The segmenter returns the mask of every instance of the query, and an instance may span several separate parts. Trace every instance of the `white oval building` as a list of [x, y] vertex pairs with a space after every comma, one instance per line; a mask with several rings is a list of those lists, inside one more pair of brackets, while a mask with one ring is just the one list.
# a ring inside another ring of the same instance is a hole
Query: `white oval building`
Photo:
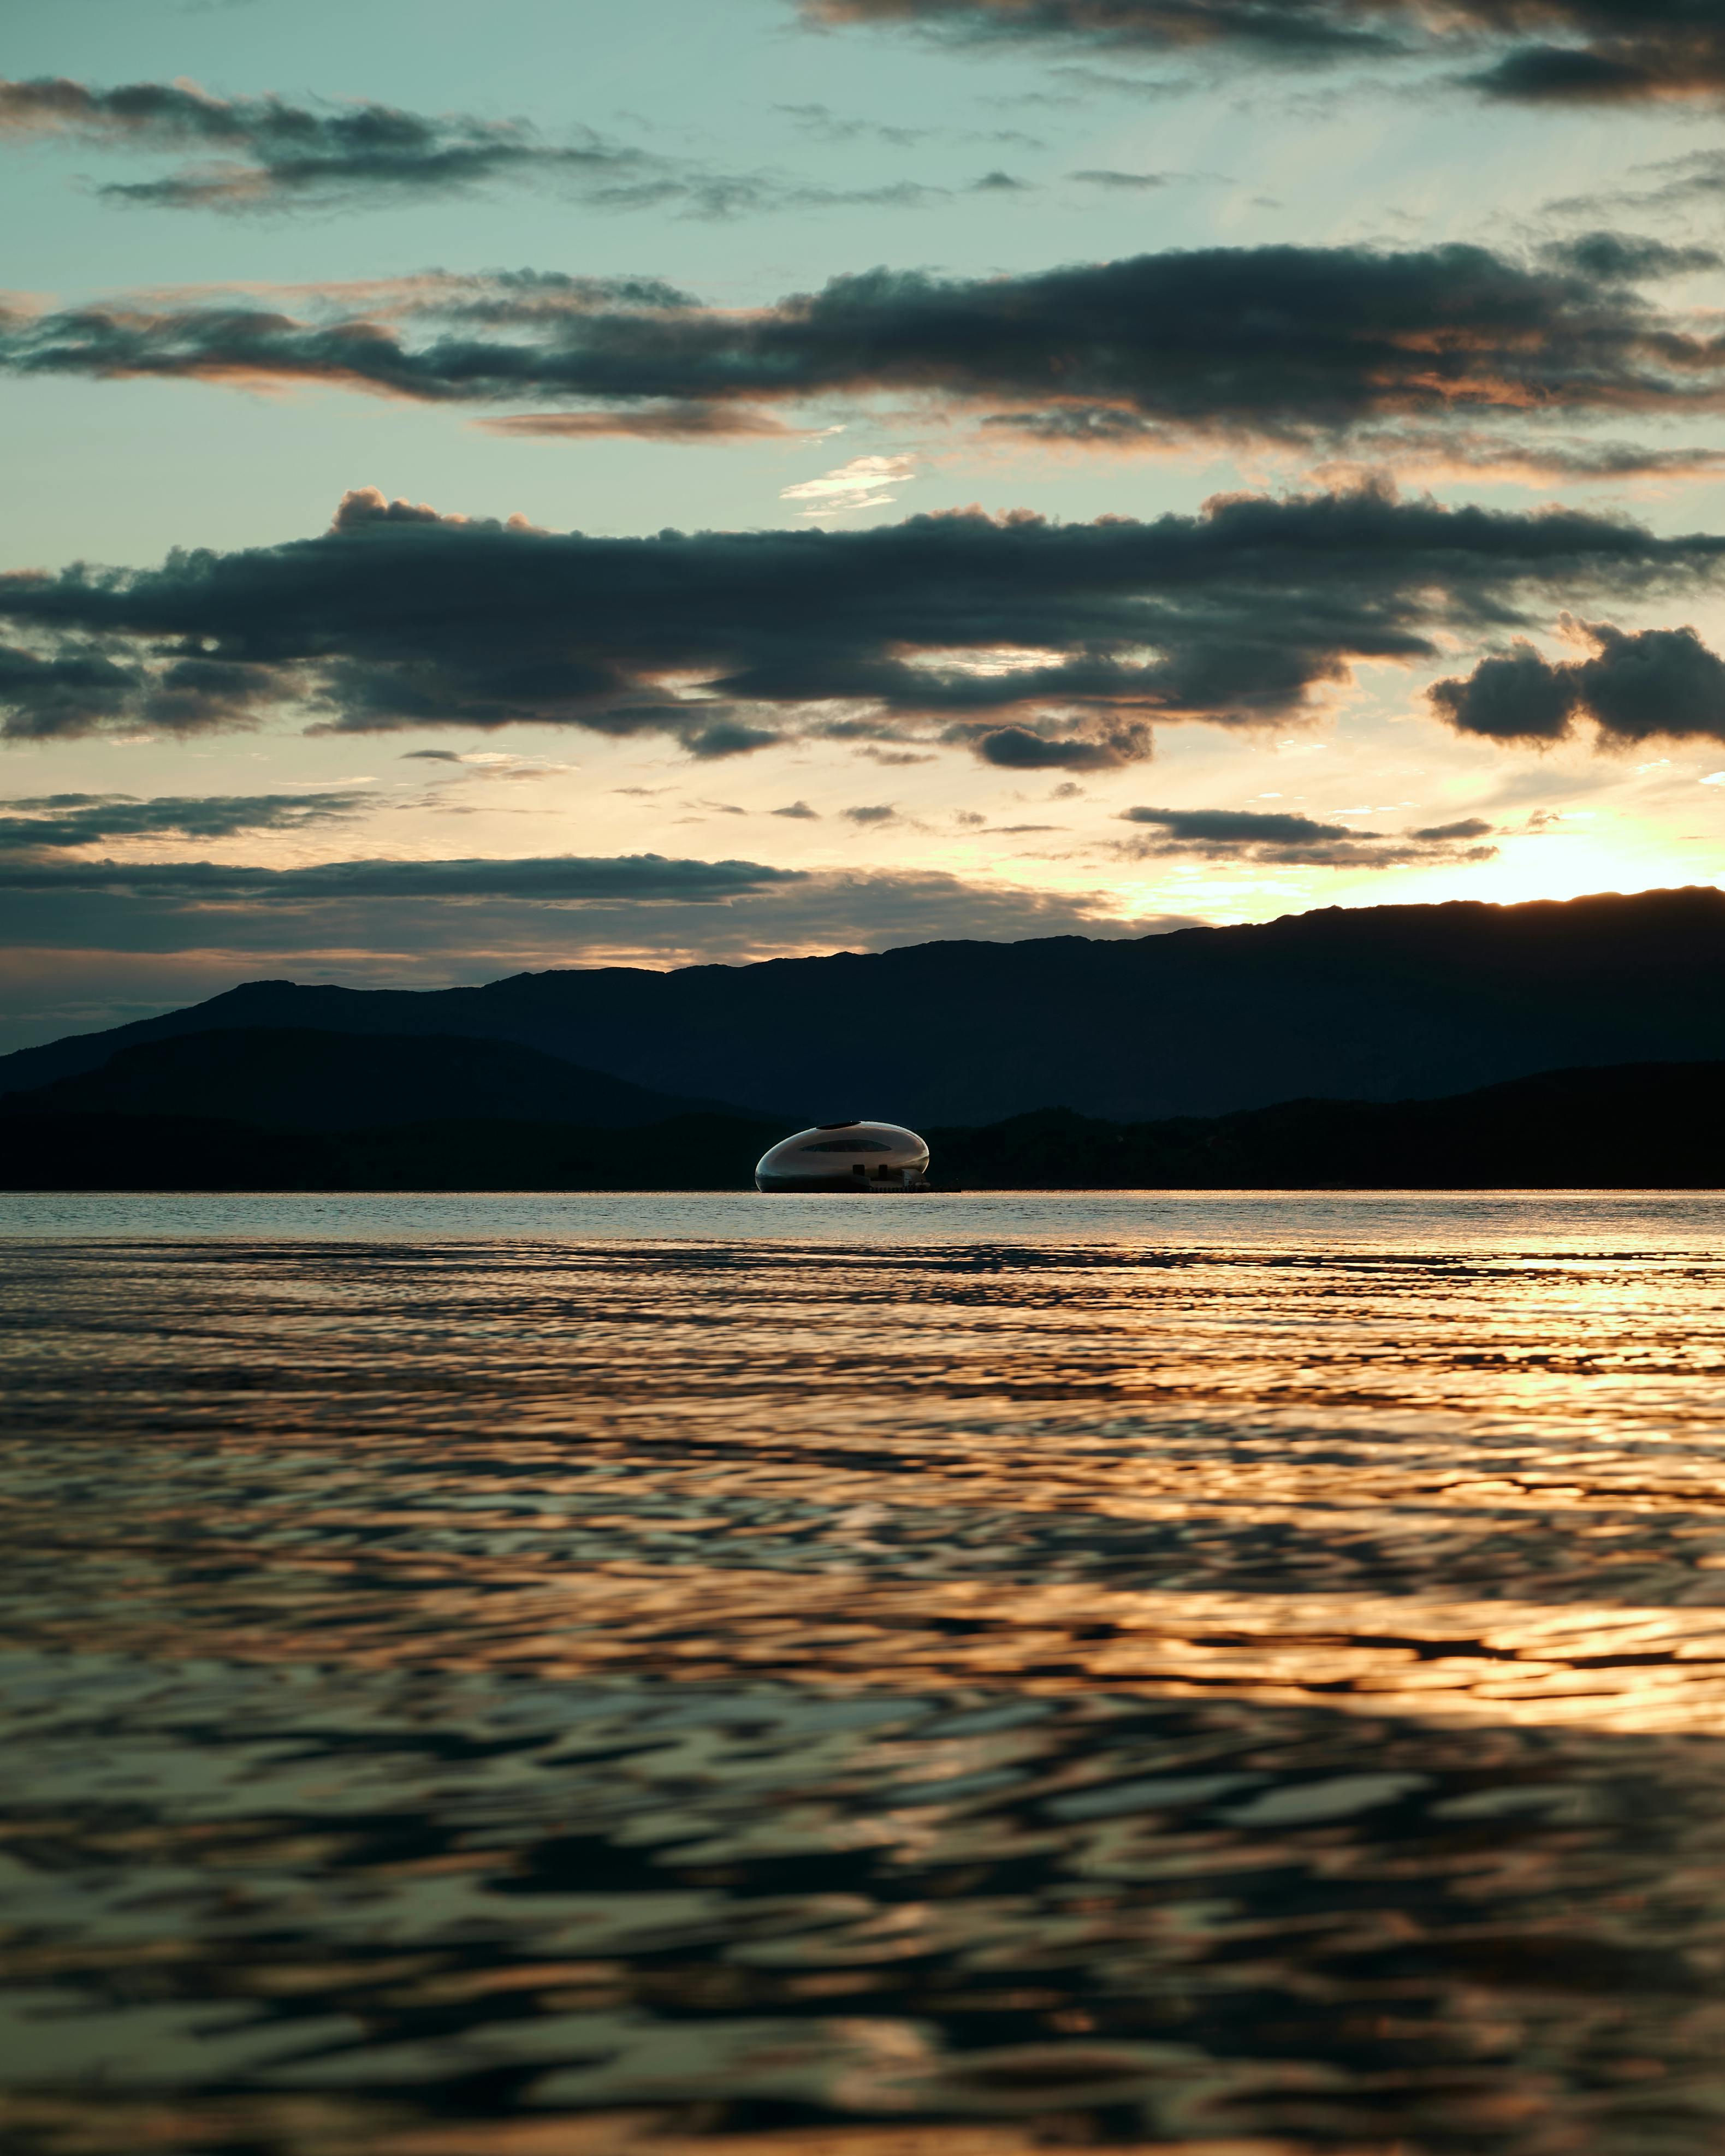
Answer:
[[754, 1178], [760, 1192], [861, 1192], [921, 1188], [930, 1163], [927, 1145], [916, 1133], [901, 1127], [873, 1121], [854, 1121], [817, 1127], [798, 1132], [772, 1147], [757, 1163]]

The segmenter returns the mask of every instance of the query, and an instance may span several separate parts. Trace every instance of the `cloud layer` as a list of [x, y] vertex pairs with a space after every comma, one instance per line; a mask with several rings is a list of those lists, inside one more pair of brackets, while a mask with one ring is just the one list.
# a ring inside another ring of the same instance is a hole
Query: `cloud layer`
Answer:
[[740, 754], [788, 737], [955, 743], [1004, 769], [1096, 768], [1145, 758], [1157, 720], [1250, 725], [1296, 719], [1358, 661], [1432, 662], [1440, 635], [1481, 638], [1548, 622], [1562, 596], [1690, 590], [1720, 567], [1725, 537], [1661, 538], [1623, 519], [1548, 511], [1530, 516], [1455, 508], [1369, 490], [1286, 498], [1221, 496], [1199, 515], [1061, 526], [1025, 513], [930, 515], [864, 531], [777, 531], [603, 538], [446, 516], [367, 490], [347, 495], [330, 531], [269, 548], [175, 554], [158, 569], [0, 574], [0, 614], [18, 641], [0, 648], [0, 701], [13, 737], [44, 738], [149, 726], [207, 733], [295, 716], [316, 731], [352, 733], [531, 722], [674, 738], [698, 757]]
[[1476, 818], [1394, 835], [1380, 835], [1295, 814], [1209, 809], [1183, 810], [1136, 806], [1122, 812], [1122, 821], [1153, 828], [1157, 835], [1124, 841], [1119, 850], [1136, 858], [1189, 855], [1274, 866], [1378, 869], [1450, 861], [1476, 862], [1495, 858], [1497, 849], [1476, 843], [1491, 834], [1493, 826]]
[[370, 804], [367, 796], [354, 792], [254, 796], [166, 797], [142, 799], [124, 794], [64, 793], [0, 800], [0, 855], [50, 855], [55, 850], [145, 838], [219, 839], [245, 833], [291, 831], [353, 817]]
[[1327, 62], [1379, 63], [1420, 58], [1461, 60], [1465, 85], [1488, 97], [1538, 104], [1622, 104], [1655, 100], [1714, 99], [1725, 93], [1725, 23], [1714, 0], [799, 0], [804, 18], [821, 23], [907, 23], [977, 44], [1015, 39], [1125, 49], [1157, 55], [1195, 55], [1219, 49], [1267, 65], [1305, 66]]
[[593, 280], [547, 272], [443, 275], [283, 294], [297, 312], [228, 292], [100, 302], [59, 311], [0, 311], [0, 368], [19, 375], [190, 378], [239, 385], [312, 383], [427, 403], [508, 404], [551, 398], [569, 408], [499, 418], [506, 431], [692, 438], [776, 432], [775, 409], [842, 397], [959, 411], [1000, 432], [1111, 449], [1239, 437], [1333, 445], [1370, 429], [1374, 454], [1394, 451], [1396, 429], [1470, 430], [1473, 461], [1494, 427], [1499, 454], [1537, 454], [1552, 423], [1699, 417], [1725, 403], [1725, 341], [1715, 316], [1671, 310], [1646, 295], [1645, 284], [1721, 264], [1711, 251], [1596, 232], [1518, 259], [1462, 243], [1394, 253], [1361, 246], [1208, 248], [979, 280], [874, 270], [758, 310], [720, 311], [649, 279]]
[[498, 181], [546, 187], [601, 211], [646, 210], [715, 218], [828, 206], [911, 207], [949, 192], [899, 180], [868, 190], [834, 189], [778, 172], [723, 171], [625, 145], [583, 126], [553, 141], [522, 121], [496, 121], [462, 114], [426, 115], [374, 102], [218, 97], [193, 84], [141, 82], [105, 89], [59, 77], [0, 80], [0, 137], [58, 136], [131, 151], [208, 154], [157, 180], [107, 183], [96, 192], [110, 202], [158, 208], [255, 212], [380, 205], [470, 192]]
[[578, 857], [429, 860], [367, 860], [327, 862], [284, 869], [195, 861], [20, 860], [0, 853], [0, 892], [105, 891], [207, 904], [263, 901], [273, 907], [331, 901], [512, 899], [569, 904], [598, 901], [716, 903], [772, 886], [805, 881], [803, 872], [750, 862], [678, 860], [652, 855], [594, 859]]

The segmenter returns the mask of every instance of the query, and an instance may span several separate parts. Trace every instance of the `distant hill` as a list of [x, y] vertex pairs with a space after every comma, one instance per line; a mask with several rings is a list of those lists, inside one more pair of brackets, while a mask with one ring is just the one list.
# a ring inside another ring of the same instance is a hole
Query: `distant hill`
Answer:
[[235, 1191], [752, 1189], [754, 1163], [783, 1127], [734, 1117], [691, 1114], [631, 1131], [521, 1121], [437, 1120], [352, 1132], [295, 1132], [269, 1130], [219, 1118], [105, 1113], [17, 1114], [0, 1122], [0, 1189]]
[[1618, 1066], [1548, 1072], [1447, 1098], [1399, 1103], [1305, 1099], [1214, 1119], [1182, 1118], [1124, 1126], [1054, 1109], [983, 1128], [930, 1131], [932, 1171], [937, 1180], [972, 1188], [1725, 1188], [1725, 1062]]
[[[1725, 1188], [1725, 1062], [1559, 1070], [1436, 1101], [1388, 1103], [1307, 1099], [1221, 1117], [1122, 1124], [1050, 1109], [984, 1127], [930, 1131], [936, 1182], [969, 1188]], [[16, 1106], [0, 1121], [0, 1188], [73, 1189], [592, 1190], [750, 1189], [754, 1162], [783, 1126], [737, 1116], [686, 1115], [623, 1130], [497, 1118], [424, 1121], [358, 1130], [270, 1131], [228, 1119], [169, 1115], [21, 1111]]]
[[742, 1114], [720, 1103], [675, 1097], [591, 1070], [512, 1042], [446, 1035], [358, 1034], [306, 1029], [249, 1027], [183, 1034], [124, 1045], [97, 1069], [0, 1097], [0, 1114], [114, 1113], [216, 1118], [301, 1132], [344, 1131], [445, 1118], [525, 1120], [619, 1129], [656, 1123], [677, 1114]]
[[1189, 930], [1128, 942], [1059, 938], [1011, 944], [934, 943], [899, 950], [662, 973], [614, 968], [520, 975], [485, 986], [418, 993], [251, 983], [189, 1009], [0, 1058], [0, 1091], [23, 1090], [100, 1067], [131, 1044], [218, 1029], [289, 1028], [363, 1035], [454, 1035], [515, 1043], [668, 1095], [714, 1099], [809, 1123], [871, 1113], [924, 1127], [987, 1124], [1060, 1101], [1081, 1114], [1124, 1122], [1227, 1113], [1307, 1096], [1389, 1101], [1448, 1094], [1555, 1068], [1725, 1058], [1725, 896], [1709, 887], [1500, 907], [1477, 903], [1314, 911], [1251, 927]]

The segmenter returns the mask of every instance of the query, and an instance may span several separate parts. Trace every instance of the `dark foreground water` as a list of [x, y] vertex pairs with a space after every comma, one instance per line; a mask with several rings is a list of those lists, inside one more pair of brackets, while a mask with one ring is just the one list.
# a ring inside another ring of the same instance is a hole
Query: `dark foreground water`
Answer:
[[6, 1437], [0, 1459], [0, 2143], [28, 2156], [991, 2156], [1086, 2143], [1188, 2148], [1200, 2156], [1707, 2156], [1725, 2147], [1725, 1200], [1706, 1196], [1252, 1197], [0, 1199]]

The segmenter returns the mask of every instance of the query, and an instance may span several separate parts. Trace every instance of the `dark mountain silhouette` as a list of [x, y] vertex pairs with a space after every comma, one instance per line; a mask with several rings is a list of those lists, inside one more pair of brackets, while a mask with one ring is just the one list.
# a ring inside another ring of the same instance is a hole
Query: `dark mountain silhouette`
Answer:
[[516, 1043], [653, 1090], [712, 1097], [811, 1122], [869, 1112], [915, 1124], [978, 1125], [1062, 1101], [1082, 1114], [1125, 1121], [1229, 1112], [1310, 1096], [1386, 1101], [1433, 1096], [1559, 1067], [1725, 1057], [1725, 894], [1706, 888], [1499, 907], [1475, 902], [1317, 911], [1251, 927], [1190, 930], [1128, 942], [1059, 938], [1014, 944], [937, 943], [886, 952], [658, 973], [617, 968], [520, 975], [481, 987], [417, 993], [252, 983], [189, 1009], [0, 1058], [0, 1091], [25, 1089], [98, 1067], [131, 1043], [216, 1029], [291, 1027], [347, 1034], [465, 1035]]
[[124, 1045], [99, 1068], [0, 1097], [0, 1113], [111, 1113], [214, 1117], [298, 1132], [337, 1131], [453, 1117], [527, 1120], [619, 1129], [654, 1123], [682, 1113], [746, 1114], [726, 1105], [653, 1091], [510, 1041], [435, 1034], [365, 1034], [305, 1029], [245, 1027], [172, 1035]]
[[436, 1120], [352, 1132], [299, 1132], [268, 1130], [226, 1119], [157, 1115], [22, 1113], [0, 1119], [0, 1188], [86, 1190], [550, 1190], [752, 1189], [754, 1163], [783, 1127], [737, 1116], [688, 1115], [628, 1132], [563, 1124], [506, 1120]]
[[938, 1180], [974, 1188], [1725, 1188], [1725, 1062], [1621, 1065], [1549, 1072], [1451, 1097], [1396, 1103], [1305, 1099], [1214, 1119], [1184, 1118], [1124, 1126], [1053, 1109], [985, 1127], [929, 1132], [932, 1171]]
[[[983, 1128], [930, 1131], [937, 1183], [972, 1189], [1042, 1188], [1725, 1188], [1725, 1062], [1595, 1068], [1547, 1073], [1451, 1098], [1394, 1103], [1306, 1100], [1217, 1118], [1178, 1118], [1128, 1126], [1050, 1109]], [[504, 1119], [433, 1120], [351, 1131], [270, 1131], [229, 1119], [147, 1114], [40, 1112], [16, 1101], [0, 1122], [0, 1188], [75, 1189], [750, 1189], [754, 1162], [783, 1125], [734, 1116], [689, 1114], [623, 1131]]]

